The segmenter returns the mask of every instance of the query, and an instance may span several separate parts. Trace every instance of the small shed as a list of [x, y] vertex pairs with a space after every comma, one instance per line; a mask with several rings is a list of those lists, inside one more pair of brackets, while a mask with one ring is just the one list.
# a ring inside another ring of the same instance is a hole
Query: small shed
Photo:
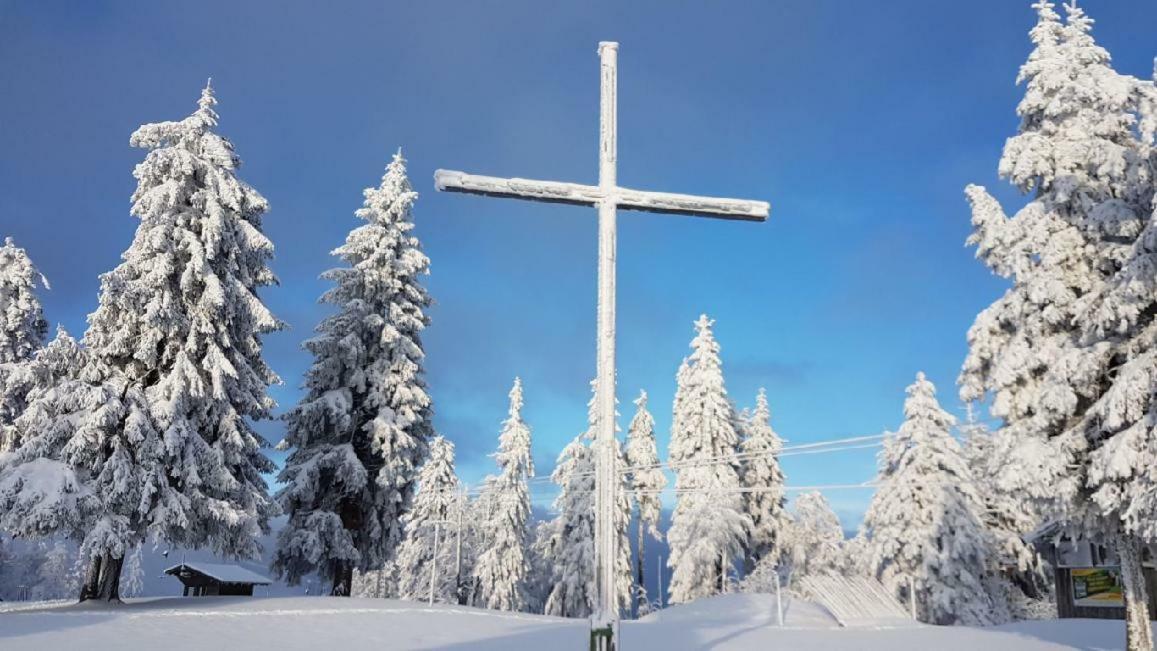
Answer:
[[165, 574], [176, 576], [184, 585], [183, 596], [252, 596], [255, 585], [268, 585], [272, 583], [270, 579], [245, 568], [235, 565], [188, 562], [165, 569]]
[[[1114, 551], [1081, 535], [1074, 536], [1058, 523], [1049, 523], [1024, 538], [1033, 545], [1052, 569], [1058, 618], [1125, 619], [1125, 610], [1121, 590], [1120, 568]], [[1157, 558], [1151, 545], [1142, 548], [1142, 570], [1149, 598], [1150, 619], [1157, 619]]]

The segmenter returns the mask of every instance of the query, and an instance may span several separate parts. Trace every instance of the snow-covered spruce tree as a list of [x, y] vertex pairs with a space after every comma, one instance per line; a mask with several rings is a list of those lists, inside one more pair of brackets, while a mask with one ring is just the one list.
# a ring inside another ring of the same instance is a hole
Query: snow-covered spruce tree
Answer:
[[44, 344], [47, 332], [47, 325], [36, 289], [37, 279], [44, 288], [48, 287], [47, 280], [36, 270], [24, 249], [17, 247], [9, 236], [0, 247], [0, 454], [17, 446], [13, 424], [26, 405], [27, 383], [24, 366]]
[[[142, 421], [151, 421], [164, 437], [154, 471], [163, 476], [170, 491], [150, 496], [157, 502], [147, 508], [149, 533], [178, 546], [207, 547], [225, 556], [256, 557], [260, 551], [258, 536], [269, 531], [268, 519], [277, 512], [262, 475], [275, 467], [262, 451], [267, 444], [251, 423], [269, 416], [274, 404], [266, 388], [279, 380], [262, 358], [261, 336], [283, 327], [259, 299], [258, 289], [277, 282], [268, 266], [274, 246], [262, 232], [262, 216], [268, 208], [265, 198], [236, 177], [240, 162], [230, 142], [213, 132], [218, 120], [212, 88], [204, 88], [196, 111], [182, 121], [145, 124], [132, 134], [129, 144], [149, 151], [133, 173], [138, 182], [130, 212], [140, 220], [134, 239], [118, 267], [101, 277], [100, 306], [91, 314], [84, 342], [98, 363], [126, 381], [125, 396], [141, 393]], [[124, 548], [110, 548], [111, 580], [118, 583]], [[137, 460], [140, 443], [119, 431], [130, 445], [124, 453]]]
[[655, 540], [663, 540], [658, 527], [661, 515], [661, 503], [660, 492], [667, 486], [667, 479], [660, 465], [654, 431], [654, 420], [647, 407], [647, 393], [642, 391], [634, 403], [637, 409], [629, 427], [625, 454], [626, 464], [629, 469], [627, 476], [637, 509], [636, 571], [635, 602], [638, 616], [645, 615], [652, 607], [645, 588], [644, 557], [644, 535], [647, 531]]
[[366, 223], [352, 231], [334, 254], [348, 265], [323, 274], [336, 284], [320, 300], [339, 309], [317, 327], [318, 335], [304, 343], [315, 359], [306, 379], [307, 394], [289, 414], [287, 443], [295, 448], [279, 478], [286, 485], [277, 498], [291, 519], [280, 535], [273, 570], [294, 585], [305, 574], [317, 571], [333, 581], [333, 594], [349, 595], [353, 569], [375, 570], [391, 559], [404, 535], [400, 518], [409, 506], [429, 439], [433, 436], [431, 401], [424, 378], [421, 333], [429, 322], [423, 311], [431, 304], [420, 278], [428, 274], [429, 262], [413, 232], [412, 206], [417, 198], [408, 181], [400, 150], [389, 164], [378, 188], [366, 188], [364, 206], [355, 214]]
[[783, 446], [783, 441], [770, 426], [770, 412], [765, 390], [761, 388], [758, 393], [754, 412], [748, 415], [743, 424], [741, 476], [742, 487], [753, 491], [744, 494], [745, 513], [751, 518], [752, 525], [745, 555], [745, 573], [753, 570], [763, 557], [779, 555], [780, 540], [785, 526], [785, 502], [784, 475], [779, 465], [778, 456]]
[[989, 569], [989, 540], [978, 515], [983, 505], [960, 447], [950, 433], [956, 419], [942, 409], [935, 398], [935, 387], [920, 373], [908, 388], [904, 409], [905, 420], [897, 432], [890, 436], [879, 456], [878, 487], [866, 513], [863, 526], [876, 576], [905, 602], [911, 581], [915, 586], [918, 618], [926, 623], [978, 625], [994, 622], [993, 603], [986, 589], [986, 576]]
[[[454, 466], [454, 445], [443, 437], [437, 436], [429, 444], [429, 456], [418, 476], [419, 487], [411, 509], [404, 516], [406, 536], [397, 554], [400, 594], [404, 599], [427, 600], [430, 594], [431, 576], [435, 569], [434, 586], [434, 600], [440, 603], [457, 603], [458, 578], [455, 574], [454, 527], [448, 524], [455, 514], [460, 497], [459, 485]], [[431, 564], [437, 556], [436, 568]]]
[[802, 494], [795, 498], [793, 506], [794, 512], [788, 535], [784, 536], [784, 542], [790, 544], [791, 576], [793, 584], [808, 576], [843, 573], [845, 560], [844, 550], [845, 536], [840, 522], [824, 495], [816, 490]]
[[1151, 235], [1147, 234], [1153, 194], [1153, 120], [1143, 112], [1153, 103], [1153, 85], [1113, 71], [1108, 53], [1091, 38], [1091, 22], [1076, 5], [1066, 6], [1068, 21], [1063, 25], [1049, 2], [1037, 2], [1039, 21], [1031, 34], [1035, 49], [1019, 75], [1027, 90], [1017, 110], [1023, 119], [1019, 133], [1006, 143], [999, 172], [1033, 199], [1010, 219], [984, 188], [968, 187], [977, 256], [996, 273], [1010, 280], [1011, 288], [978, 316], [969, 333], [970, 351], [960, 376], [961, 398], [971, 402], [991, 396], [991, 413], [1006, 423], [996, 435], [1011, 457], [1007, 473], [1012, 489], [1034, 502], [1045, 518], [1063, 522], [1079, 533], [1111, 544], [1120, 557], [1128, 615], [1128, 649], [1152, 648], [1151, 635], [1144, 610], [1147, 599], [1139, 562], [1140, 540], [1153, 537], [1154, 506], [1151, 494], [1153, 458], [1148, 410], [1153, 296]]
[[25, 250], [16, 246], [12, 238], [8, 236], [0, 248], [0, 364], [26, 361], [43, 346], [47, 335], [47, 325], [36, 289], [37, 279], [44, 288], [48, 288], [48, 282], [35, 268]]
[[489, 475], [483, 479], [475, 497], [464, 504], [466, 525], [463, 530], [462, 553], [461, 586], [458, 604], [475, 606], [482, 602], [481, 585], [475, 570], [479, 558], [487, 546], [490, 534], [490, 522], [493, 515], [495, 502], [492, 488], [495, 480], [495, 476]]
[[[1038, 528], [1041, 523], [1032, 504], [1015, 487], [1015, 468], [1009, 463], [1015, 458], [1004, 446], [1009, 443], [1008, 438], [999, 436], [974, 420], [969, 404], [969, 420], [960, 427], [965, 457], [983, 502], [981, 519], [993, 544], [992, 561], [1013, 562], [1017, 570], [1009, 572], [1007, 578], [1027, 597], [1035, 599], [1048, 590], [1041, 558], [1033, 546], [1025, 541], [1024, 536]], [[1004, 573], [998, 568], [993, 568], [993, 578], [999, 580]], [[999, 598], [999, 590], [991, 590], [995, 599]]]
[[22, 441], [0, 475], [0, 527], [22, 537], [61, 537], [77, 541], [89, 567], [80, 598], [118, 601], [121, 566], [125, 553], [149, 535], [161, 536], [167, 523], [157, 521], [157, 515], [181, 499], [164, 466], [165, 442], [152, 417], [145, 392], [62, 332], [37, 358], [68, 359], [77, 369], [33, 399], [16, 423]]
[[567, 445], [560, 454], [551, 478], [561, 489], [553, 504], [558, 515], [546, 525], [539, 552], [551, 565], [550, 587], [546, 594], [544, 605], [544, 614], [568, 617], [588, 617], [593, 610], [596, 590], [595, 567], [595, 468], [592, 450], [585, 441], [585, 432]]
[[76, 586], [75, 576], [73, 572], [74, 563], [73, 556], [65, 542], [57, 541], [44, 552], [44, 560], [40, 565], [37, 572], [37, 582], [33, 592], [33, 598], [37, 600], [55, 600], [67, 598], [75, 594]]
[[516, 378], [509, 395], [510, 403], [508, 415], [500, 435], [498, 452], [495, 456], [500, 472], [487, 487], [492, 510], [487, 522], [486, 544], [474, 567], [474, 574], [478, 583], [479, 603], [490, 609], [516, 611], [526, 609], [525, 583], [529, 569], [529, 530], [530, 504], [527, 480], [534, 472], [530, 451], [530, 429], [522, 419], [523, 395], [521, 380]]
[[713, 322], [703, 314], [695, 324], [698, 333], [691, 343], [692, 353], [678, 372], [669, 459], [676, 474], [677, 502], [668, 534], [670, 553], [667, 564], [672, 570], [669, 595], [671, 603], [682, 603], [721, 592], [726, 566], [741, 556], [751, 523], [743, 508], [737, 451], [740, 442], [732, 405], [726, 394], [718, 345], [711, 331]]

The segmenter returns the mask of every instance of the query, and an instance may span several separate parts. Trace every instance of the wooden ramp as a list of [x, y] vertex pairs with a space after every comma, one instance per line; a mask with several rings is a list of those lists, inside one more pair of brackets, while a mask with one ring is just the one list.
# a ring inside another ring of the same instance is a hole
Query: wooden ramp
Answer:
[[805, 597], [827, 609], [842, 627], [875, 627], [910, 626], [915, 624], [909, 613], [888, 591], [878, 580], [866, 577], [828, 576], [806, 576], [801, 583]]

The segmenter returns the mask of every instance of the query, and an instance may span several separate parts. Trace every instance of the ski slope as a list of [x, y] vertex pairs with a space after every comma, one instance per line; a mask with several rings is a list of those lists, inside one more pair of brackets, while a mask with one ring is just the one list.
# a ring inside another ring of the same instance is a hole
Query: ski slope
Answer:
[[[559, 651], [586, 649], [586, 621], [388, 600], [311, 597], [267, 598], [217, 597], [134, 600], [121, 606], [80, 606], [73, 604], [0, 604], [0, 649], [7, 651], [43, 651], [80, 647], [88, 651], [123, 651], [127, 649], [161, 649], [179, 651], [208, 648], [353, 651], [363, 649], [454, 649], [480, 651], [540, 650]], [[985, 629], [917, 626], [840, 628], [820, 606], [804, 602], [788, 603], [784, 629], [776, 626], [774, 598], [764, 595], [727, 595], [661, 611], [636, 622], [623, 622], [620, 638], [622, 651], [720, 649], [738, 651], [782, 649], [892, 651], [931, 649], [942, 651], [982, 649], [986, 651], [1107, 650], [1123, 648], [1123, 623], [1114, 621], [1074, 620], [1030, 622]]]

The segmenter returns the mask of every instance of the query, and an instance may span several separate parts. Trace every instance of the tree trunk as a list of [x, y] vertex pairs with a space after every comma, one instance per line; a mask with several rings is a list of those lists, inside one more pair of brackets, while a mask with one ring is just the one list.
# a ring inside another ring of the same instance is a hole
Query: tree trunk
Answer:
[[1126, 651], [1153, 651], [1153, 641], [1149, 617], [1148, 598], [1141, 562], [1141, 553], [1139, 541], [1130, 534], [1118, 534], [1116, 542], [1122, 577], [1122, 585], [1126, 614]]
[[716, 562], [716, 588], [717, 594], [722, 594], [724, 590], [725, 572], [724, 561], [722, 555]]
[[334, 560], [333, 585], [331, 591], [331, 596], [342, 596], [346, 597], [350, 596], [351, 592], [353, 573], [353, 566], [351, 562], [343, 560]]
[[98, 598], [103, 601], [114, 602], [120, 602], [119, 591], [119, 587], [124, 558], [123, 555], [119, 557], [114, 557], [109, 554], [105, 554], [105, 558], [102, 564], [99, 593]]
[[83, 602], [97, 597], [100, 585], [99, 581], [102, 563], [102, 556], [93, 556], [90, 557], [84, 580], [81, 586], [79, 597], [79, 601]]

